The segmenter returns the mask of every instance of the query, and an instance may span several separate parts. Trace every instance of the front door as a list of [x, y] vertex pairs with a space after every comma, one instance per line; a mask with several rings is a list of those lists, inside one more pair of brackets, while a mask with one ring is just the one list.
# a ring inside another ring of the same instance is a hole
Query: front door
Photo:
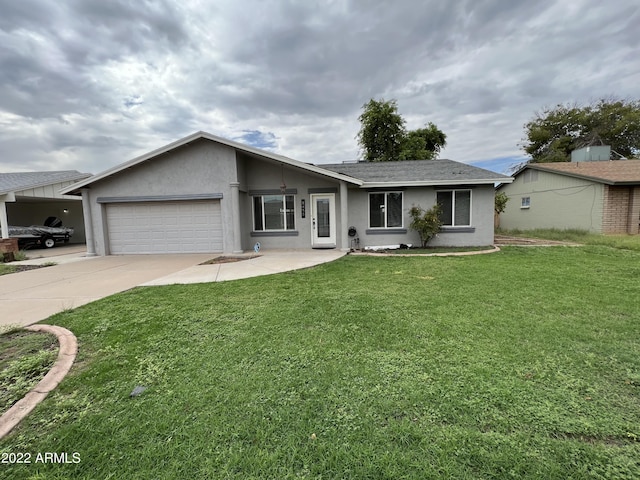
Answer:
[[335, 231], [336, 227], [335, 212], [335, 194], [330, 193], [326, 194], [314, 194], [310, 195], [312, 220], [312, 248], [334, 248], [336, 245], [336, 235]]

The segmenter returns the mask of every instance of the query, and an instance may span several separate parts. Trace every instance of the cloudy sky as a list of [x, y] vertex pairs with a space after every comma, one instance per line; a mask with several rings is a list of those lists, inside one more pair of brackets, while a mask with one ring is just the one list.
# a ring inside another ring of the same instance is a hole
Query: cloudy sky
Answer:
[[640, 3], [636, 0], [395, 0], [275, 1], [257, 0], [0, 0], [0, 172], [74, 169], [93, 174], [200, 130], [313, 163], [329, 163], [358, 158], [356, 138], [362, 105], [372, 98], [396, 99], [410, 130], [434, 121], [447, 135], [448, 145], [440, 156], [500, 171], [522, 159], [523, 124], [544, 107], [569, 102], [585, 104], [603, 97], [638, 98], [640, 81]]

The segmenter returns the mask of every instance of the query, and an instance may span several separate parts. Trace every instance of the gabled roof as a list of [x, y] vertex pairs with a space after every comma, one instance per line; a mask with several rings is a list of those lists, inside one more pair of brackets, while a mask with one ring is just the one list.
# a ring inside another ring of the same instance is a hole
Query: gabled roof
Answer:
[[514, 179], [507, 176], [459, 162], [443, 159], [428, 160], [399, 161], [385, 162], [365, 162], [321, 165], [323, 168], [356, 178], [364, 182], [362, 187], [390, 187], [413, 186], [459, 185], [474, 184], [493, 184], [498, 182], [509, 183]]
[[67, 170], [65, 171], [24, 172], [10, 173], [0, 173], [0, 195], [3, 194], [51, 185], [65, 182], [82, 180], [92, 176], [89, 174], [79, 172], [75, 170]]
[[627, 185], [640, 184], [640, 160], [620, 160], [612, 161], [577, 162], [566, 162], [535, 164], [527, 164], [525, 168], [556, 173], [563, 175], [575, 177], [590, 180], [609, 185]]
[[203, 139], [222, 144], [243, 152], [278, 162], [366, 188], [377, 187], [420, 186], [478, 184], [510, 183], [513, 178], [469, 165], [449, 160], [428, 160], [393, 162], [367, 162], [323, 165], [315, 165], [306, 163], [200, 131], [172, 143], [83, 180], [62, 190], [62, 194], [78, 194], [82, 188], [127, 169], [151, 160], [160, 155], [198, 140]]
[[128, 161], [77, 183], [62, 190], [62, 194], [78, 194], [80, 189], [124, 170], [153, 159], [153, 158], [198, 140], [203, 139], [225, 145], [240, 151], [276, 161], [278, 162], [337, 179], [360, 185], [362, 182], [356, 179], [309, 164], [280, 155], [253, 147], [237, 142], [213, 135], [206, 132], [200, 131], [153, 151]]

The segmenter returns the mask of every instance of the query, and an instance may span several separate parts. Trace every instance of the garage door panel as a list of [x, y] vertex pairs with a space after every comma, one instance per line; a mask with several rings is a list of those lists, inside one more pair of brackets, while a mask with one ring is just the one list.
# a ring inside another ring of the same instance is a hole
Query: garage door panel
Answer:
[[223, 250], [220, 201], [207, 201], [155, 202], [111, 204], [107, 205], [107, 227], [111, 253], [118, 254], [151, 253], [178, 253], [219, 252]]

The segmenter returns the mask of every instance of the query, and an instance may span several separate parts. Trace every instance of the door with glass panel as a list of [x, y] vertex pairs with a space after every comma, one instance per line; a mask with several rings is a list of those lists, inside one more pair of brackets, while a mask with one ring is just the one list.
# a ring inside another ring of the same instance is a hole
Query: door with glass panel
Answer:
[[336, 246], [336, 235], [335, 231], [336, 227], [335, 212], [335, 194], [312, 194], [310, 197], [311, 208], [312, 248], [332, 248]]

